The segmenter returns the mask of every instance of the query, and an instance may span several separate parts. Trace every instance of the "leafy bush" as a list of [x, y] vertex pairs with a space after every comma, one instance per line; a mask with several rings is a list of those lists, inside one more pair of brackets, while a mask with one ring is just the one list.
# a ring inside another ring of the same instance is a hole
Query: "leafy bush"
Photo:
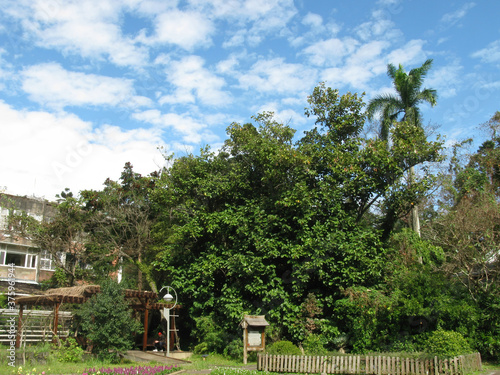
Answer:
[[118, 360], [118, 354], [131, 348], [134, 343], [133, 337], [134, 333], [139, 333], [143, 331], [141, 324], [132, 318], [132, 312], [125, 300], [124, 294], [123, 290], [119, 284], [111, 280], [104, 282], [101, 286], [101, 292], [95, 295], [82, 305], [77, 312], [77, 316], [81, 319], [81, 327], [83, 332], [93, 345], [93, 351], [100, 358], [111, 361]]
[[324, 346], [325, 342], [324, 338], [320, 335], [314, 334], [309, 334], [306, 338], [302, 344], [306, 355], [318, 355], [322, 356], [327, 354], [327, 351]]
[[[192, 351], [196, 354], [208, 354], [217, 353], [231, 356], [235, 348], [232, 348], [237, 344], [233, 341], [241, 340], [240, 336], [235, 336], [227, 332], [216, 320], [214, 314], [210, 314], [212, 315], [195, 318], [195, 327], [192, 331], [192, 336], [198, 343]], [[226, 350], [228, 345], [231, 345], [230, 349]]]
[[237, 360], [242, 359], [243, 351], [243, 341], [240, 339], [235, 339], [230, 342], [224, 349], [224, 356], [228, 357], [229, 358]]
[[445, 357], [453, 357], [459, 355], [470, 353], [472, 351], [468, 342], [460, 333], [452, 331], [447, 331], [440, 329], [431, 333], [424, 344], [425, 350], [430, 354]]
[[78, 344], [74, 338], [70, 337], [65, 340], [65, 342], [56, 350], [56, 357], [58, 361], [62, 362], [77, 363], [82, 361], [84, 351]]
[[416, 345], [413, 340], [409, 337], [404, 337], [398, 339], [394, 341], [389, 345], [388, 350], [390, 352], [396, 352], [413, 353], [417, 351], [417, 349]]
[[289, 341], [277, 341], [267, 348], [266, 352], [270, 354], [279, 355], [300, 355], [302, 354], [299, 348], [291, 342]]

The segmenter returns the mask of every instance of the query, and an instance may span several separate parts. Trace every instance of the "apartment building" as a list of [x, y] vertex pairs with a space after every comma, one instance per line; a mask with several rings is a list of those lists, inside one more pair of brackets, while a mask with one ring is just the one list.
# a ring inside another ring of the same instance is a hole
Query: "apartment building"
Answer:
[[51, 255], [45, 250], [36, 247], [29, 237], [20, 233], [14, 227], [12, 221], [12, 214], [19, 214], [23, 212], [27, 215], [39, 221], [50, 219], [54, 212], [55, 204], [43, 199], [32, 197], [9, 195], [11, 194], [0, 193], [0, 281], [3, 285], [6, 281], [12, 280], [12, 275], [18, 288], [22, 288], [23, 283], [26, 287], [28, 284], [37, 285], [42, 281], [50, 279], [55, 270], [55, 264]]

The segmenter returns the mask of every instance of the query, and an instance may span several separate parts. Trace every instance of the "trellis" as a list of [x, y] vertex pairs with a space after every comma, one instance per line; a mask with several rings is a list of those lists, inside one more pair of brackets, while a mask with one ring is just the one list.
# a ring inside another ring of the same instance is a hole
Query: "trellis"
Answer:
[[[59, 330], [61, 313], [60, 308], [64, 303], [69, 304], [80, 304], [85, 302], [94, 295], [100, 292], [100, 285], [87, 285], [82, 286], [52, 289], [41, 295], [22, 297], [16, 298], [16, 305], [19, 305], [18, 316], [18, 321], [16, 339], [16, 347], [19, 348], [24, 334], [23, 328], [25, 327], [25, 308], [29, 306], [49, 306], [53, 308], [51, 330], [53, 336], [59, 335]], [[149, 310], [159, 310], [165, 308], [170, 308], [172, 304], [164, 303], [158, 303], [158, 297], [157, 293], [150, 291], [143, 291], [124, 289], [125, 299], [127, 299], [131, 308], [135, 311], [144, 311], [144, 321], [143, 350], [146, 350], [149, 314]], [[178, 309], [182, 306], [177, 305], [174, 309]]]

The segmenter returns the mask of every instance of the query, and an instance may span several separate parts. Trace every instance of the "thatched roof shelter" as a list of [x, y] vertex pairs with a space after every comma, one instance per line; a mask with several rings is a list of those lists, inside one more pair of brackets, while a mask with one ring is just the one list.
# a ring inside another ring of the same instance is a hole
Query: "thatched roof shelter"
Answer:
[[[50, 289], [39, 295], [20, 297], [16, 298], [16, 304], [23, 306], [52, 306], [63, 303], [83, 303], [96, 294], [100, 292], [100, 285], [83, 285], [79, 286]], [[150, 291], [141, 291], [129, 289], [125, 289], [125, 298], [129, 300], [129, 303], [134, 310], [142, 310], [147, 309], [158, 310], [164, 308], [169, 308], [172, 304], [160, 303], [155, 302], [159, 299], [157, 293]]]

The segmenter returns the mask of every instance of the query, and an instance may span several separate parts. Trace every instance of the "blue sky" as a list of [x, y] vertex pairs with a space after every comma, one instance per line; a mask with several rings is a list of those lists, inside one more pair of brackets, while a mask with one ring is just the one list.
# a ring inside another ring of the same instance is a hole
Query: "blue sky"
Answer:
[[293, 0], [0, 0], [0, 190], [15, 194], [44, 197], [50, 200], [67, 186], [76, 192], [85, 189], [100, 189], [106, 177], [118, 178], [125, 162], [130, 161], [138, 173], [147, 174], [164, 166], [159, 147], [180, 157], [208, 144], [217, 149], [226, 138], [225, 128], [233, 122], [249, 122], [251, 116], [263, 111], [274, 111], [278, 119], [297, 129], [299, 137], [314, 124], [303, 115], [307, 97], [320, 81], [343, 92], [365, 92], [367, 102], [375, 95], [393, 90], [385, 69], [388, 63], [401, 64], [409, 70], [431, 58], [435, 62], [423, 86], [437, 89], [439, 98], [437, 107], [423, 106], [424, 123], [436, 127], [449, 144], [471, 137], [481, 141], [478, 125], [488, 120], [500, 107], [498, 99], [500, 91], [500, 2], [493, 0], [476, 1], [382, 0], [377, 1]]

